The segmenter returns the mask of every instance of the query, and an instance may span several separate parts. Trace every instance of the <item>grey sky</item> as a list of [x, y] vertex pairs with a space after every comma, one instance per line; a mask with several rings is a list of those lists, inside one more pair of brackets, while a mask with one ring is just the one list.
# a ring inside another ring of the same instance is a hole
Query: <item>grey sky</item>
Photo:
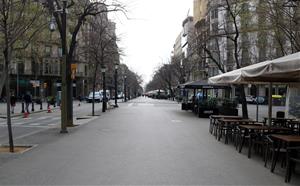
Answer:
[[182, 28], [182, 22], [190, 11], [189, 15], [192, 15], [192, 6], [193, 0], [122, 0], [122, 3], [125, 3], [128, 11], [128, 16], [130, 20], [125, 19], [125, 17], [120, 14], [114, 20], [117, 24], [117, 34], [121, 37], [121, 41], [118, 46], [124, 49], [125, 56], [122, 57], [122, 62], [128, 65], [130, 69], [142, 75], [146, 84], [150, 80], [154, 70], [160, 64], [164, 62], [165, 63], [169, 60], [173, 45]]

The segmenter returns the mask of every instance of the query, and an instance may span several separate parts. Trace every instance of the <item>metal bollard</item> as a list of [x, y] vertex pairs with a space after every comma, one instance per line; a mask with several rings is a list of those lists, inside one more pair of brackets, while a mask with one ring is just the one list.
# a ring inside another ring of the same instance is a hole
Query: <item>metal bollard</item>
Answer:
[[40, 104], [40, 110], [43, 110], [43, 104], [41, 99]]
[[22, 102], [22, 109], [21, 113], [25, 113], [24, 104], [23, 100]]
[[34, 101], [32, 101], [32, 107], [31, 111], [34, 112], [35, 111], [34, 108]]

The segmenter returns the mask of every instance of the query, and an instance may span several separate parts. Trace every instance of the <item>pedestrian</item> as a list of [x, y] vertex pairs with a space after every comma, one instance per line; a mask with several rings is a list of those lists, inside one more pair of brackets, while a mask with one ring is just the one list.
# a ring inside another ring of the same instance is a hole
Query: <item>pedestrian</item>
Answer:
[[25, 105], [26, 112], [29, 113], [29, 106], [32, 101], [32, 100], [31, 96], [29, 92], [28, 91], [24, 97]]
[[12, 94], [10, 98], [11, 109], [11, 113], [14, 114], [14, 109], [16, 105], [16, 98], [14, 94]]

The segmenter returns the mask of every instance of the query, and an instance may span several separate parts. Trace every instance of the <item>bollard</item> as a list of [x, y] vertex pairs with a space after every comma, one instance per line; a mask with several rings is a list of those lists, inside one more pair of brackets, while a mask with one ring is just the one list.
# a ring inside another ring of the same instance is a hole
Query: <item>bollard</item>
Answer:
[[40, 110], [43, 110], [43, 104], [41, 99], [40, 104]]
[[50, 106], [50, 104], [48, 102], [47, 112], [50, 113], [52, 112]]
[[24, 104], [23, 100], [22, 102], [22, 109], [21, 113], [25, 113]]
[[32, 107], [31, 111], [34, 112], [34, 101], [32, 101]]
[[23, 118], [28, 118], [29, 114], [27, 111], [25, 112], [24, 113]]

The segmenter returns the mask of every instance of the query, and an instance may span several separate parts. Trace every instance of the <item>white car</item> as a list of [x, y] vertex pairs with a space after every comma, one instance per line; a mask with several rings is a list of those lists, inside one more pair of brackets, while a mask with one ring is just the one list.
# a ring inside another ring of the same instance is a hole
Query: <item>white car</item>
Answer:
[[[94, 98], [95, 102], [101, 102], [102, 100], [102, 96], [100, 92], [95, 92], [95, 94]], [[88, 97], [87, 102], [90, 103], [93, 101], [93, 92], [90, 92], [89, 96]]]
[[[106, 90], [106, 95], [108, 101], [110, 98], [110, 94], [109, 90]], [[103, 90], [101, 90], [99, 91], [103, 99], [103, 92], [104, 94]], [[102, 100], [101, 99], [101, 101], [102, 101]]]
[[247, 95], [246, 97], [246, 101], [247, 103], [251, 103], [251, 104], [255, 103], [255, 97], [250, 95]]

